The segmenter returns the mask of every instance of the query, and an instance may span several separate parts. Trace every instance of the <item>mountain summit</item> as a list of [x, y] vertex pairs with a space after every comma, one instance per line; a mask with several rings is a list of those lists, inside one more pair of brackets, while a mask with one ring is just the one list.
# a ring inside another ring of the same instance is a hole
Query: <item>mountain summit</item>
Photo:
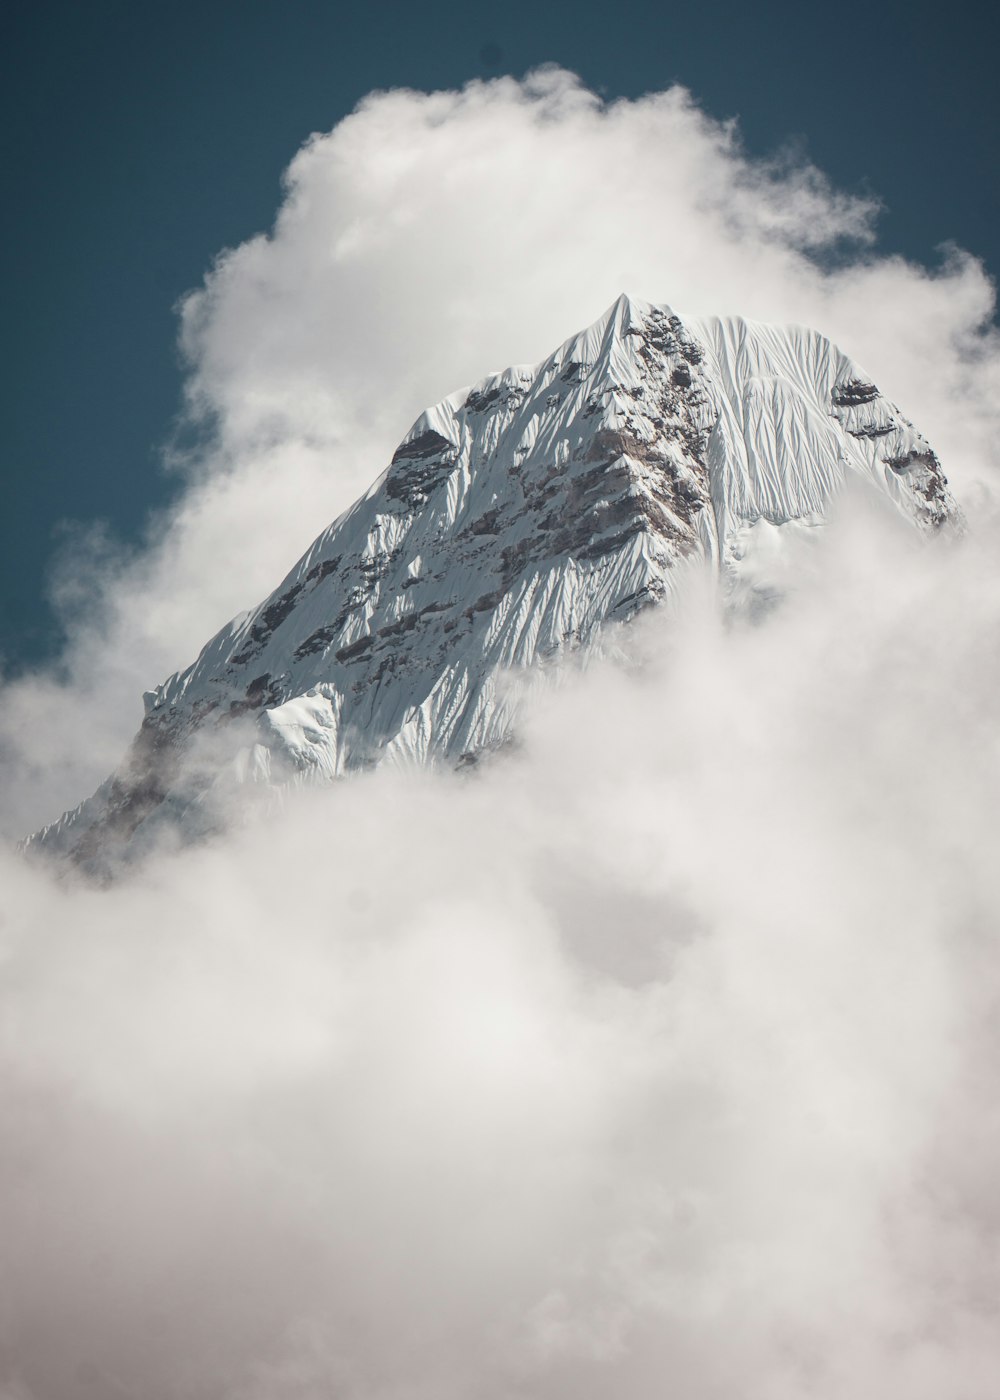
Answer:
[[960, 520], [937, 457], [921, 435], [833, 343], [813, 331], [730, 318], [682, 319], [671, 310], [622, 296], [597, 323], [568, 341], [539, 366], [513, 367], [449, 397], [420, 416], [368, 493], [327, 529], [267, 600], [218, 632], [191, 666], [146, 695], [146, 716], [122, 768], [85, 802], [25, 843], [98, 869], [143, 847], [172, 824], [190, 832], [211, 824], [212, 795], [224, 784], [330, 777], [381, 762], [468, 762], [510, 737], [518, 690], [505, 679], [565, 650], [592, 645], [601, 629], [669, 596], [684, 561], [708, 561], [729, 593], [767, 601], [750, 563], [760, 542], [790, 526], [819, 526], [837, 489], [852, 475], [871, 484], [919, 527], [933, 530]]

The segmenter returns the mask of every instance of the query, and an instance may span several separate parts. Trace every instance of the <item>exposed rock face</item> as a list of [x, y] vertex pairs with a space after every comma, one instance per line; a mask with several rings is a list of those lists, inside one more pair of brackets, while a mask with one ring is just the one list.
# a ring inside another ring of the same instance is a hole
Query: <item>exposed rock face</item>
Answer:
[[756, 529], [821, 524], [829, 500], [849, 475], [866, 479], [923, 529], [959, 523], [959, 514], [931, 446], [836, 347], [815, 332], [728, 319], [682, 321], [673, 311], [621, 298], [604, 317], [536, 367], [514, 367], [450, 397], [421, 416], [368, 494], [323, 533], [270, 598], [214, 636], [193, 665], [148, 694], [144, 724], [122, 769], [87, 802], [29, 840], [29, 847], [68, 854], [82, 864], [107, 864], [171, 822], [195, 831], [220, 776], [219, 749], [230, 735], [227, 782], [329, 777], [378, 762], [466, 761], [508, 739], [516, 714], [516, 689], [502, 679], [570, 648], [591, 645], [605, 624], [624, 621], [669, 594], [683, 560], [707, 560], [731, 587], [744, 576]]

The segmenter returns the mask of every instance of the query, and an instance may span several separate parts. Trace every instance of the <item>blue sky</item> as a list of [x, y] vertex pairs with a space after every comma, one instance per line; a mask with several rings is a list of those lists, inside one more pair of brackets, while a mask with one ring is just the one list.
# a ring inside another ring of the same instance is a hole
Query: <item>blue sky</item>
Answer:
[[634, 96], [681, 81], [714, 118], [738, 117], [751, 154], [798, 147], [849, 193], [875, 193], [884, 203], [880, 249], [933, 265], [948, 240], [972, 251], [994, 275], [1000, 266], [995, 158], [998, 102], [982, 6], [890, 3], [838, 8], [793, 4], [562, 4], [348, 6], [323, 0], [178, 0], [169, 6], [92, 0], [87, 4], [42, 3], [9, 10], [4, 22], [3, 132], [8, 202], [2, 270], [5, 309], [3, 470], [6, 493], [0, 566], [0, 653], [9, 669], [57, 654], [61, 633], [44, 599], [51, 562], [72, 525], [104, 520], [113, 539], [136, 542], [149, 510], [169, 501], [173, 487], [159, 460], [178, 408], [181, 378], [173, 307], [185, 291], [198, 284], [215, 253], [269, 226], [280, 198], [280, 173], [310, 131], [329, 129], [374, 87], [441, 88], [555, 60], [607, 97]]

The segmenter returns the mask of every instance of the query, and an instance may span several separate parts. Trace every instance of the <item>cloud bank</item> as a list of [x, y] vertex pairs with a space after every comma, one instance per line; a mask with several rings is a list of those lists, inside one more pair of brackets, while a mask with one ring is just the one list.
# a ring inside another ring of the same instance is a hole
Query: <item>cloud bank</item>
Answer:
[[754, 161], [681, 90], [606, 106], [568, 74], [553, 70], [442, 94], [380, 93], [294, 159], [274, 231], [225, 254], [181, 310], [190, 413], [209, 433], [178, 511], [157, 523], [141, 556], [85, 550], [66, 587], [73, 623], [63, 669], [4, 691], [4, 826], [15, 834], [80, 796], [112, 767], [137, 720], [136, 693], [186, 660], [227, 614], [263, 595], [319, 529], [375, 475], [422, 406], [496, 366], [540, 358], [624, 290], [685, 309], [807, 321], [835, 337], [932, 438], [976, 524], [959, 546], [934, 548], [856, 502], [797, 560], [795, 591], [762, 625], [725, 622], [696, 579], [676, 616], [630, 629], [617, 662], [568, 676], [526, 716], [521, 751], [472, 780], [380, 774], [290, 799], [204, 848], [160, 857], [109, 891], [83, 888], [3, 856], [0, 1393], [8, 1400], [76, 1400], [82, 1396], [243, 1400], [660, 1397], [665, 1384], [694, 1400], [992, 1396], [998, 1366], [997, 913], [999, 529], [991, 507], [999, 355], [987, 323], [993, 296], [980, 267], [956, 252], [933, 274], [874, 252], [872, 206], [837, 193], [814, 169]]
[[290, 798], [279, 818], [257, 816], [225, 840], [158, 861], [110, 891], [82, 890], [6, 864], [3, 1133], [4, 1347], [14, 1396], [400, 1397], [661, 1395], [665, 1376], [689, 1397], [989, 1396], [996, 1379], [999, 1139], [996, 1111], [999, 882], [992, 835], [1000, 775], [994, 720], [1000, 590], [988, 588], [997, 534], [944, 554], [862, 513], [801, 559], [799, 591], [762, 626], [726, 623], [696, 587], [672, 624], [656, 616], [630, 634], [626, 664], [595, 665], [541, 701], [525, 725], [522, 751], [474, 781], [386, 773]]

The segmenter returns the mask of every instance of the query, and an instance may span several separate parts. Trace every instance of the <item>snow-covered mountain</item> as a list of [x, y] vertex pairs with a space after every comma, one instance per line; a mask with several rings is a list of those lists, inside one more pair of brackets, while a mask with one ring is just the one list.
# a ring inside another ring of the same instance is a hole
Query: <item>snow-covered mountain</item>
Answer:
[[27, 846], [101, 866], [175, 823], [192, 830], [211, 822], [212, 794], [234, 783], [328, 778], [380, 762], [467, 762], [508, 740], [518, 712], [518, 679], [567, 649], [592, 646], [602, 630], [668, 598], [686, 561], [706, 561], [717, 570], [726, 591], [751, 603], [768, 592], [753, 561], [786, 529], [821, 525], [831, 498], [849, 475], [866, 480], [923, 529], [960, 520], [937, 458], [925, 439], [845, 355], [816, 331], [731, 319], [692, 319], [622, 296], [597, 323], [568, 341], [539, 366], [516, 366], [447, 398], [420, 416], [369, 493], [324, 531], [269, 598], [215, 635], [192, 665], [146, 695], [146, 716], [124, 764], [91, 798], [30, 839]]

